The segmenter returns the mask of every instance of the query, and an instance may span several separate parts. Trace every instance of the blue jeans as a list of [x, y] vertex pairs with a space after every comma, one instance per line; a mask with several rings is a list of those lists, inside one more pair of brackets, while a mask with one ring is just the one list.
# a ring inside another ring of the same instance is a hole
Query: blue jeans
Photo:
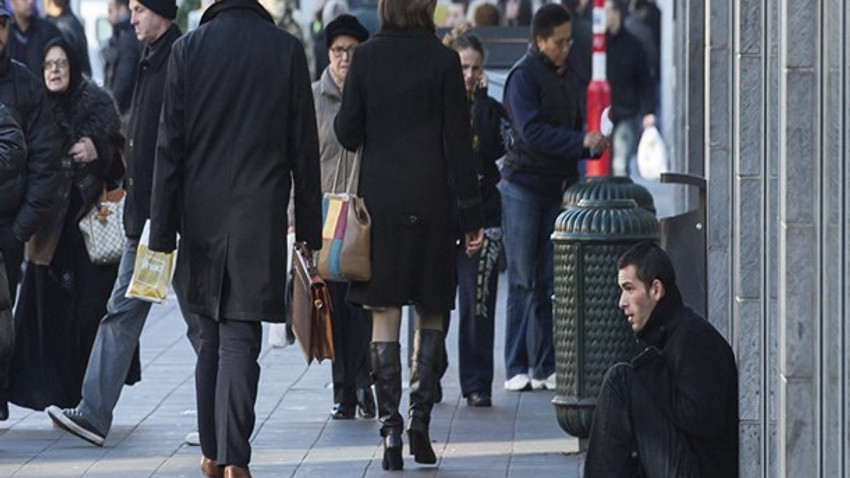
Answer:
[[[101, 320], [88, 362], [82, 387], [82, 399], [77, 408], [95, 428], [105, 436], [111, 427], [114, 409], [119, 397], [151, 306], [149, 302], [124, 297], [132, 278], [138, 241], [128, 240], [121, 259], [118, 273], [111, 297], [107, 305], [107, 314]], [[183, 313], [184, 319], [188, 326], [188, 335], [193, 347], [197, 352], [199, 319], [197, 315]]]
[[507, 260], [508, 294], [506, 311], [505, 364], [507, 378], [530, 372], [532, 378], [544, 379], [555, 372], [553, 340], [552, 302], [554, 275], [552, 234], [555, 221], [560, 211], [561, 199], [544, 196], [503, 179], [498, 185], [502, 199], [503, 243]]

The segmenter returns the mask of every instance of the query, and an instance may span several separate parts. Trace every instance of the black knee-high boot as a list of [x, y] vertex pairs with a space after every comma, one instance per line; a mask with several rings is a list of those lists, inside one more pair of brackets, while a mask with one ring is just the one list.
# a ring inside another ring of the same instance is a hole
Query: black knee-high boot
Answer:
[[416, 332], [414, 340], [414, 358], [412, 362], [410, 381], [410, 400], [408, 434], [410, 454], [414, 456], [417, 463], [432, 464], [436, 463], [436, 456], [431, 446], [429, 431], [431, 411], [436, 398], [437, 385], [441, 367], [442, 352], [445, 346], [444, 341], [444, 333], [438, 330], [426, 329], [421, 329]]
[[384, 452], [382, 466], [384, 470], [399, 470], [403, 468], [401, 432], [403, 428], [403, 419], [399, 412], [399, 406], [401, 395], [401, 373], [400, 346], [398, 342], [371, 342], [371, 355], [379, 417], [381, 424], [381, 433], [383, 440]]

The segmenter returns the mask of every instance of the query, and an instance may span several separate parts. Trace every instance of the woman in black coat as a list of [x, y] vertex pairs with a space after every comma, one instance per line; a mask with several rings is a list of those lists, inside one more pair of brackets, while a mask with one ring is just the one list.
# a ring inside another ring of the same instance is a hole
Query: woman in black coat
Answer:
[[436, 0], [381, 0], [378, 7], [382, 31], [357, 48], [345, 85], [345, 95], [334, 125], [340, 143], [349, 150], [363, 149], [358, 189], [372, 216], [372, 276], [370, 282], [352, 282], [347, 299], [373, 311], [371, 355], [384, 443], [384, 469], [402, 469], [401, 432], [403, 421], [398, 411], [401, 391], [401, 370], [398, 339], [402, 306], [412, 304], [416, 308], [417, 324], [410, 381], [410, 404], [408, 432], [411, 453], [420, 464], [437, 462], [430, 444], [429, 432], [430, 414], [434, 401], [440, 358], [444, 346], [441, 316], [453, 307], [456, 281], [455, 250], [458, 225], [465, 234], [466, 251], [472, 255], [480, 249], [483, 235], [479, 192], [473, 161], [469, 111], [458, 54], [442, 45], [434, 32], [433, 16]]
[[53, 39], [46, 45], [43, 67], [43, 76], [49, 100], [64, 138], [62, 184], [56, 192], [56, 201], [43, 225], [27, 243], [28, 264], [15, 313], [16, 347], [10, 377], [9, 402], [39, 411], [52, 404], [70, 408], [79, 402], [82, 381], [98, 325], [103, 315], [116, 277], [118, 264], [94, 265], [90, 259], [78, 225], [81, 218], [98, 203], [104, 188], [113, 189], [123, 170], [118, 152], [122, 144], [118, 115], [111, 97], [103, 90], [82, 77], [79, 65], [70, 47], [61, 39]]

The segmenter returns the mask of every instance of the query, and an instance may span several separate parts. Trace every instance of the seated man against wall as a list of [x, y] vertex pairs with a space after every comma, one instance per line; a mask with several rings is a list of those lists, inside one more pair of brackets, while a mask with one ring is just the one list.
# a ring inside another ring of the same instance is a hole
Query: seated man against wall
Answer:
[[618, 282], [622, 291], [619, 302], [637, 339], [646, 348], [630, 362], [615, 365], [607, 372], [598, 398], [585, 466], [585, 478], [652, 478], [681, 477], [734, 478], [738, 477], [738, 386], [736, 365], [731, 347], [710, 323], [684, 304], [676, 284], [675, 272], [666, 253], [654, 243], [644, 242], [631, 247], [618, 261]]

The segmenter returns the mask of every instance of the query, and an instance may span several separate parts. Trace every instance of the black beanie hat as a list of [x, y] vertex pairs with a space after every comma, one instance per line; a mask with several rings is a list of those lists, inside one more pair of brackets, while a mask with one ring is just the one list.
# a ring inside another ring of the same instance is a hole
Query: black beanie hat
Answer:
[[326, 44], [329, 48], [332, 45], [334, 38], [340, 35], [347, 35], [352, 37], [361, 43], [365, 41], [369, 38], [369, 32], [354, 16], [347, 14], [342, 14], [329, 23], [325, 27], [325, 36]]
[[176, 17], [178, 9], [175, 0], [139, 0], [137, 1], [150, 10], [164, 18], [172, 20]]

